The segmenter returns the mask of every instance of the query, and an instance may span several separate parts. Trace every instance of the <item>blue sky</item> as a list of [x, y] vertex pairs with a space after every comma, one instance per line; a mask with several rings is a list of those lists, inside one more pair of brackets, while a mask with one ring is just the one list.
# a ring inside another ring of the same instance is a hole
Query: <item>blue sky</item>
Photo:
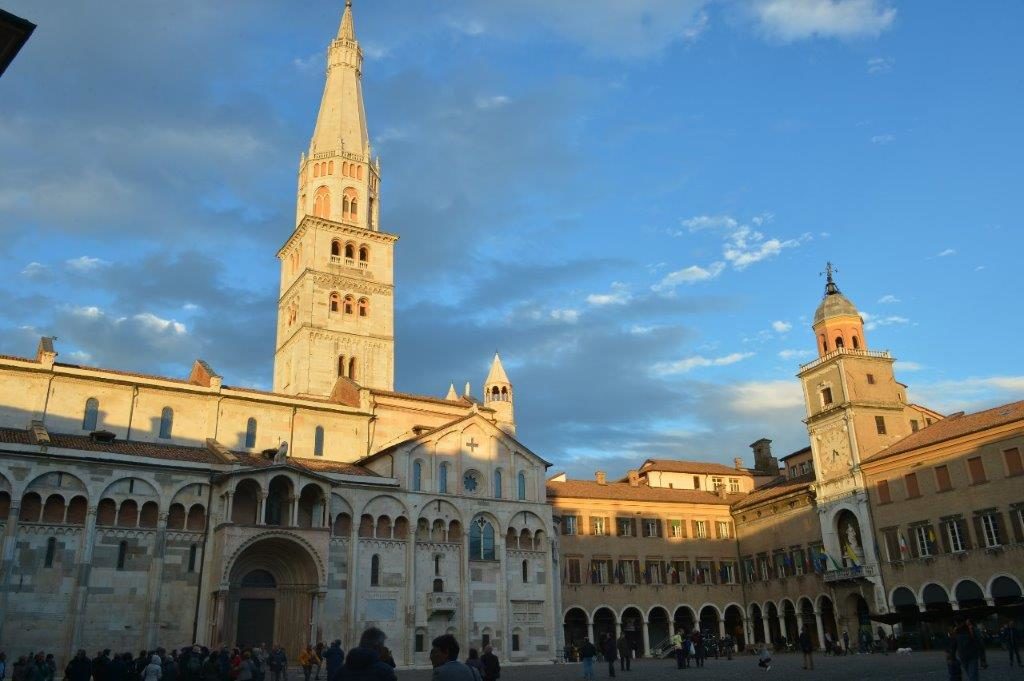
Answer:
[[[891, 350], [912, 398], [942, 411], [979, 408], [1024, 397], [1024, 375], [1015, 342], [1022, 334], [1019, 273], [1024, 81], [1018, 35], [1024, 4], [878, 0], [566, 0], [470, 1], [356, 0], [356, 29], [366, 53], [364, 84], [372, 142], [383, 163], [382, 227], [397, 234], [397, 384], [403, 390], [442, 395], [450, 382], [481, 384], [492, 351], [500, 348], [515, 387], [520, 436], [535, 450], [577, 476], [601, 467], [616, 475], [650, 455], [730, 461], [766, 435], [780, 456], [806, 443], [796, 368], [814, 354], [808, 323], [822, 293], [825, 260], [839, 264], [838, 284], [866, 315], [870, 347]], [[297, 156], [308, 145], [322, 88], [325, 47], [337, 29], [343, 2], [176, 2], [39, 3], [16, 0], [6, 7], [40, 26], [0, 83], [0, 257], [7, 275], [0, 284], [0, 353], [30, 355], [40, 334], [56, 334], [62, 361], [184, 376], [194, 357], [206, 358], [232, 385], [270, 385], [278, 267], [274, 254], [292, 227]]]

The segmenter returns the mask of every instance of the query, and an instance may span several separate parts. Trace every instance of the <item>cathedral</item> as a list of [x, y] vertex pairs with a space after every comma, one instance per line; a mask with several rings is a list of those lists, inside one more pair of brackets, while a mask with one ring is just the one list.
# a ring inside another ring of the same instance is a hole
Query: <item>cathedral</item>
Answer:
[[197, 359], [187, 377], [145, 375], [60, 362], [53, 338], [41, 338], [34, 357], [0, 356], [0, 532], [3, 542], [0, 588], [0, 650], [54, 650], [60, 657], [78, 648], [127, 650], [200, 644], [281, 643], [292, 657], [307, 643], [340, 638], [349, 646], [368, 625], [383, 628], [398, 665], [427, 665], [431, 638], [448, 632], [477, 647], [490, 642], [504, 661], [550, 661], [560, 630], [552, 516], [545, 496], [546, 461], [516, 439], [513, 386], [496, 354], [479, 396], [450, 387], [445, 398], [398, 393], [394, 387], [393, 250], [398, 239], [380, 226], [381, 167], [370, 146], [361, 88], [362, 52], [357, 38], [350, 2], [327, 52], [326, 84], [309, 147], [300, 157], [295, 226], [277, 253], [281, 272], [272, 392], [231, 386], [208, 363]]

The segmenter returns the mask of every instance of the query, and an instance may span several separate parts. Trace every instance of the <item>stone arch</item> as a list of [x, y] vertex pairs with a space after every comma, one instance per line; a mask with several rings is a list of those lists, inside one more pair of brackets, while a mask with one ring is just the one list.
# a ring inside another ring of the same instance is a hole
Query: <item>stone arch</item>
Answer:
[[806, 630], [811, 637], [815, 649], [821, 649], [822, 643], [818, 638], [814, 604], [808, 596], [802, 596], [798, 598], [797, 604], [798, 634], [800, 630]]
[[186, 528], [190, 531], [205, 531], [206, 527], [206, 507], [201, 503], [194, 503], [188, 510], [186, 518]]
[[46, 499], [43, 505], [41, 518], [42, 522], [49, 523], [63, 523], [65, 514], [65, 501], [63, 496], [59, 494], [50, 494]]
[[696, 625], [697, 619], [696, 614], [691, 606], [685, 605], [678, 605], [673, 612], [673, 626], [675, 630], [688, 634], [692, 632]]
[[765, 642], [764, 629], [764, 616], [760, 604], [753, 602], [749, 604], [749, 613], [748, 611], [751, 632], [754, 643], [761, 643]]
[[640, 655], [646, 655], [647, 651], [644, 646], [643, 635], [645, 624], [643, 612], [640, 607], [631, 604], [624, 606], [620, 614], [621, 629], [621, 633], [625, 635], [630, 644], [631, 649], [638, 651]]
[[576, 605], [565, 610], [563, 614], [563, 620], [564, 640], [570, 646], [577, 648], [582, 645], [583, 639], [589, 637], [589, 624], [590, 620], [586, 611]]
[[923, 583], [919, 588], [917, 595], [920, 603], [927, 603], [925, 596], [927, 590], [932, 602], [939, 602], [939, 588], [944, 596], [944, 600], [949, 601], [950, 590], [941, 583], [936, 580], [931, 580]]
[[287, 526], [291, 524], [291, 507], [293, 503], [297, 503], [296, 494], [297, 483], [290, 474], [276, 474], [269, 480], [264, 501], [264, 523], [269, 526]]
[[723, 607], [723, 616], [724, 626], [726, 634], [732, 636], [737, 649], [742, 651], [746, 646], [745, 611], [738, 603], [732, 602]]
[[1002, 598], [1011, 597], [1015, 590], [1018, 598], [1024, 592], [1024, 588], [1020, 579], [1014, 575], [1007, 573], [994, 573], [985, 585], [985, 593], [988, 598]]
[[709, 602], [702, 605], [698, 612], [700, 629], [702, 633], [710, 632], [716, 636], [719, 632], [720, 627], [719, 623], [722, 618], [722, 614], [718, 607], [714, 604]]
[[959, 579], [954, 584], [952, 590], [953, 596], [961, 609], [982, 606], [986, 606], [986, 594], [982, 587], [977, 581], [969, 577]]
[[369, 515], [375, 518], [384, 515], [394, 518], [400, 515], [408, 517], [408, 511], [406, 505], [400, 500], [394, 496], [387, 494], [381, 494], [371, 498], [366, 502], [361, 510], [360, 515]]
[[230, 521], [237, 524], [244, 524], [253, 525], [257, 524], [257, 515], [259, 511], [260, 499], [264, 497], [264, 491], [256, 478], [246, 477], [234, 481], [233, 488], [232, 511]]
[[838, 636], [838, 632], [835, 606], [833, 601], [828, 595], [820, 594], [815, 601], [815, 606], [820, 614], [824, 633], [831, 635], [832, 641], [836, 641]]
[[161, 496], [157, 486], [152, 480], [136, 475], [119, 478], [108, 484], [100, 496], [104, 498], [111, 498], [118, 502], [131, 499], [138, 503], [142, 499], [154, 498], [160, 504]]
[[646, 620], [648, 629], [648, 639], [651, 645], [652, 651], [661, 650], [672, 634], [671, 618], [666, 607], [659, 605], [655, 605], [650, 608], [644, 616]]
[[298, 511], [298, 526], [304, 528], [325, 527], [326, 523], [328, 492], [326, 492], [320, 484], [311, 482], [302, 486], [297, 502], [299, 506]]

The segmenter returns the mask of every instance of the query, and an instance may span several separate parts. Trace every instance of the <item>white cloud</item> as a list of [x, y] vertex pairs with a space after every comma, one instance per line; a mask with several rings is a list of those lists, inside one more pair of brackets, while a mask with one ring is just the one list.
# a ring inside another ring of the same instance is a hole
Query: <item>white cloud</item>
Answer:
[[806, 358], [811, 356], [815, 353], [811, 350], [805, 349], [796, 350], [794, 349], [786, 349], [779, 352], [778, 355], [780, 358], [785, 360]]
[[468, 19], [464, 20], [460, 19], [448, 18], [448, 26], [459, 33], [472, 37], [476, 37], [484, 34], [487, 29], [486, 25], [481, 21], [477, 19]]
[[1024, 375], [974, 377], [941, 381], [935, 383], [914, 385], [908, 390], [912, 401], [946, 413], [962, 410], [973, 411], [992, 407], [1011, 400], [1019, 399], [1024, 390]]
[[598, 306], [611, 305], [621, 305], [627, 303], [631, 297], [627, 286], [620, 282], [613, 282], [611, 285], [612, 290], [610, 293], [594, 294], [587, 295], [586, 302], [592, 305]]
[[898, 371], [912, 372], [922, 370], [924, 366], [916, 362], [899, 360], [894, 363], [894, 369]]
[[878, 0], [755, 0], [752, 9], [763, 31], [771, 37], [786, 42], [815, 37], [824, 38], [838, 38], [875, 37], [893, 25], [897, 11]]
[[867, 60], [867, 72], [872, 75], [884, 73], [891, 71], [894, 65], [895, 59], [888, 57], [875, 57]]
[[46, 276], [49, 272], [49, 268], [41, 263], [33, 261], [26, 265], [21, 271], [21, 275], [31, 278], [37, 278]]
[[71, 308], [72, 314], [79, 317], [83, 317], [89, 319], [97, 319], [105, 315], [100, 308], [93, 306], [78, 306]]
[[504, 95], [495, 95], [491, 96], [481, 96], [476, 98], [475, 104], [478, 109], [485, 110], [503, 107], [511, 101], [510, 98]]
[[802, 391], [799, 382], [788, 379], [773, 381], [756, 381], [744, 383], [733, 387], [730, 405], [736, 412], [752, 413], [799, 407], [804, 403]]
[[731, 235], [724, 249], [724, 258], [738, 270], [742, 270], [750, 265], [777, 255], [785, 248], [798, 246], [802, 239], [780, 240], [776, 238], [765, 240], [763, 234], [746, 226], [742, 226]]
[[725, 264], [721, 262], [714, 262], [706, 269], [696, 265], [684, 268], [667, 274], [659, 283], [652, 286], [652, 290], [657, 291], [664, 291], [671, 290], [681, 284], [690, 284], [708, 280], [717, 277], [725, 269]]
[[895, 141], [896, 138], [895, 135], [889, 134], [878, 134], [880, 135], [875, 135], [870, 138], [871, 143], [881, 145], [885, 145]]
[[881, 326], [902, 325], [910, 323], [909, 319], [905, 317], [896, 315], [883, 316], [879, 316], [866, 312], [861, 312], [861, 316], [865, 323], [864, 329], [869, 330], [873, 330]]
[[737, 220], [729, 216], [723, 215], [716, 216], [706, 215], [700, 215], [681, 220], [680, 223], [690, 231], [696, 231], [706, 229], [725, 229], [732, 230], [739, 226]]
[[750, 357], [755, 353], [747, 352], [745, 353], [735, 353], [715, 358], [708, 358], [698, 355], [671, 362], [664, 362], [656, 364], [653, 369], [656, 374], [667, 375], [686, 373], [697, 367], [723, 366], [730, 365]]
[[299, 57], [293, 58], [292, 65], [300, 72], [315, 73], [319, 74], [325, 64], [325, 55], [324, 51], [318, 51], [304, 58]]
[[77, 258], [67, 260], [65, 263], [68, 268], [79, 273], [84, 273], [93, 271], [101, 267], [109, 265], [110, 263], [101, 259], [84, 255]]
[[785, 321], [777, 320], [772, 322], [772, 329], [778, 333], [786, 333], [792, 329], [792, 324]]
[[174, 320], [163, 319], [149, 312], [139, 314], [134, 315], [133, 319], [138, 322], [146, 330], [160, 333], [168, 331], [175, 335], [183, 335], [187, 333], [186, 325]]
[[956, 250], [952, 248], [947, 248], [937, 254], [937, 257], [945, 257], [950, 256], [956, 254]]
[[892, 304], [901, 302], [899, 298], [892, 294], [886, 294], [881, 297], [878, 301], [878, 303], [885, 304]]
[[558, 321], [569, 323], [575, 323], [578, 321], [580, 314], [578, 310], [572, 309], [554, 309], [549, 312], [551, 319]]
[[652, 325], [634, 325], [629, 329], [629, 333], [633, 335], [646, 335], [651, 333], [656, 327]]
[[92, 361], [92, 355], [86, 352], [76, 350], [68, 353], [67, 357], [71, 359], [73, 363], [82, 364], [86, 364]]

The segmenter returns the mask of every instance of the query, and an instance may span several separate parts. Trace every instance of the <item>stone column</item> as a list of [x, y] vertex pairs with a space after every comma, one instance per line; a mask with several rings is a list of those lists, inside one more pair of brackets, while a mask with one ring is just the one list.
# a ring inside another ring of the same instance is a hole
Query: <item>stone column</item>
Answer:
[[594, 625], [591, 619], [588, 616], [588, 621], [587, 626], [588, 636], [589, 640], [593, 643], [595, 639], [594, 638]]
[[323, 636], [322, 626], [324, 602], [326, 598], [326, 591], [318, 591], [311, 594], [311, 610], [309, 636], [309, 640], [313, 645], [322, 640]]
[[290, 508], [290, 527], [298, 527], [299, 496], [289, 496]]
[[786, 626], [785, 618], [784, 614], [778, 614], [777, 619], [779, 624], [780, 636], [784, 638], [789, 642], [789, 635]]
[[724, 617], [719, 619], [719, 634], [720, 638], [724, 638], [726, 635], [726, 628], [725, 621]]
[[[12, 495], [9, 511], [2, 542], [2, 562], [0, 562], [0, 613], [7, 612], [7, 602], [9, 589], [7, 588], [13, 569], [14, 550], [16, 545], [16, 537], [20, 512], [20, 499], [15, 499]], [[4, 624], [5, 617], [0, 617], [0, 640], [3, 640]], [[13, 660], [9, 660], [7, 665], [13, 665]]]
[[652, 653], [650, 645], [649, 622], [645, 620], [642, 620], [642, 634], [644, 651], [644, 655], [649, 657]]
[[216, 601], [215, 608], [215, 620], [214, 624], [215, 638], [213, 645], [219, 648], [220, 646], [232, 641], [234, 637], [229, 637], [226, 628], [226, 617], [229, 594], [228, 590], [223, 589], [216, 592], [215, 597]]
[[224, 523], [231, 523], [233, 514], [233, 491], [228, 491], [224, 493], [225, 499], [225, 512]]
[[148, 576], [147, 601], [147, 614], [145, 621], [143, 635], [144, 648], [155, 649], [159, 642], [159, 618], [162, 590], [162, 575], [164, 567], [164, 563], [166, 536], [167, 512], [161, 512], [158, 517], [157, 531], [154, 540], [152, 560]]
[[[498, 620], [504, 628], [499, 638], [501, 649], [501, 660], [511, 660], [511, 639], [512, 631], [510, 606], [508, 597], [507, 554], [507, 536], [499, 536], [499, 529], [495, 526], [495, 550], [499, 560], [499, 571], [497, 587], [497, 604], [499, 611]], [[466, 630], [462, 635], [465, 640], [468, 636], [470, 631]]]
[[819, 645], [819, 650], [824, 650], [824, 644], [825, 640], [824, 635], [824, 630], [821, 611], [815, 610], [814, 613], [816, 627]]
[[763, 627], [764, 639], [767, 645], [771, 646], [772, 643], [770, 633], [770, 623], [769, 619], [766, 615], [762, 615], [762, 623]]
[[70, 624], [72, 632], [68, 642], [66, 659], [70, 659], [71, 654], [80, 646], [78, 644], [82, 637], [91, 568], [96, 535], [97, 506], [88, 508], [82, 542], [76, 560], [75, 582], [70, 603]]
[[262, 491], [257, 496], [256, 526], [265, 526], [266, 496]]

